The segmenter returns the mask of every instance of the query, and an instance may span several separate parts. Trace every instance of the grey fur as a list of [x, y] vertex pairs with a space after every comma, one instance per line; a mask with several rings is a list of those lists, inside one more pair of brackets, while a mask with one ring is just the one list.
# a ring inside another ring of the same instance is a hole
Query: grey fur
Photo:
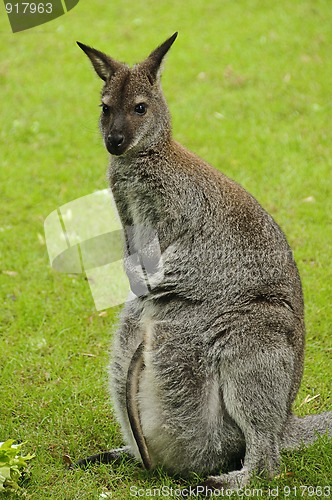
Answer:
[[[160, 86], [159, 69], [164, 56], [176, 38], [175, 34], [142, 62], [130, 68], [89, 47], [80, 45], [90, 58], [98, 74], [105, 82], [102, 92], [103, 111], [100, 124], [105, 144], [110, 153], [109, 180], [123, 226], [127, 232], [126, 260], [130, 263], [129, 253], [145, 254], [152, 229], [158, 235], [161, 257], [157, 263], [161, 279], [144, 294], [124, 305], [114, 342], [111, 368], [113, 401], [126, 443], [139, 460], [140, 456], [128, 419], [126, 407], [126, 378], [131, 359], [140, 343], [144, 342], [144, 369], [141, 374], [137, 399], [143, 431], [153, 466], [160, 465], [177, 473], [223, 474], [209, 477], [209, 485], [236, 487], [246, 485], [253, 473], [263, 471], [272, 477], [278, 470], [281, 449], [295, 448], [302, 443], [312, 443], [317, 433], [332, 432], [332, 412], [300, 419], [293, 416], [291, 409], [302, 378], [304, 351], [304, 312], [301, 283], [291, 250], [282, 231], [268, 213], [244, 189], [172, 139], [170, 115]], [[146, 284], [140, 265], [131, 263], [127, 269], [133, 291], [142, 290]], [[241, 470], [228, 472], [236, 462], [243, 464]], [[138, 113], [141, 102], [146, 105], [146, 113]]]

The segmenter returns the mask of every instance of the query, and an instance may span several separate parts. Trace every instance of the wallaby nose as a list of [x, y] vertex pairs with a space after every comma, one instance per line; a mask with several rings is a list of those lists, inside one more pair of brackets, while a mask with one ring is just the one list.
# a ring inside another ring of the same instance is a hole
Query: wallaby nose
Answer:
[[116, 134], [110, 134], [108, 137], [108, 143], [111, 147], [111, 148], [116, 150], [118, 148], [123, 144], [124, 140], [124, 135], [123, 135], [119, 133], [114, 133]]

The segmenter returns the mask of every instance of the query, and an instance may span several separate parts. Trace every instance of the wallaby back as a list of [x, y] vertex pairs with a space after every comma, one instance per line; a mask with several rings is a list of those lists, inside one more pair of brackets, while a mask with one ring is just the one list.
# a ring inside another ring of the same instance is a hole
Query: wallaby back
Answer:
[[[245, 485], [253, 472], [265, 470], [272, 476], [278, 469], [280, 448], [297, 445], [302, 439], [312, 441], [312, 433], [304, 432], [307, 420], [297, 420], [290, 411], [302, 378], [304, 349], [304, 313], [301, 283], [291, 250], [281, 229], [252, 196], [237, 184], [172, 139], [170, 116], [160, 85], [160, 66], [165, 55], [176, 38], [176, 33], [141, 63], [131, 68], [92, 48], [79, 44], [89, 57], [98, 75], [104, 80], [100, 125], [106, 148], [110, 153], [109, 180], [126, 235], [126, 268], [133, 292], [144, 289], [149, 290], [124, 306], [114, 343], [112, 368], [112, 389], [115, 408], [126, 441], [139, 459], [141, 452], [133, 436], [139, 432], [150, 466], [161, 464], [177, 472], [213, 473], [236, 460], [244, 462], [241, 470], [213, 478], [213, 484]], [[134, 418], [128, 419], [127, 377], [132, 373], [139, 379], [130, 387], [137, 387], [136, 395], [130, 390]], [[132, 360], [143, 345], [144, 368], [131, 371]], [[332, 417], [330, 412], [320, 419], [319, 432], [332, 428]], [[151, 279], [142, 262], [153, 262], [157, 280]], [[158, 249], [151, 234], [158, 234]], [[134, 253], [140, 256], [136, 262], [129, 258]], [[318, 417], [307, 421], [317, 423]]]

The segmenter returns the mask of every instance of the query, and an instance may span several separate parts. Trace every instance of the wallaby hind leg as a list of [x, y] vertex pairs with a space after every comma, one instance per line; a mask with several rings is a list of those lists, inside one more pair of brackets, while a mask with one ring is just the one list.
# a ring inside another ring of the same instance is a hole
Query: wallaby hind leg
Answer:
[[291, 405], [290, 396], [294, 363], [292, 352], [279, 334], [278, 342], [271, 346], [271, 336], [264, 340], [264, 336], [258, 335], [250, 341], [243, 335], [243, 345], [238, 337], [235, 349], [231, 347], [225, 351], [225, 358], [221, 362], [221, 382], [225, 406], [229, 414], [240, 428], [244, 435], [246, 444], [246, 450], [243, 468], [239, 471], [233, 471], [228, 474], [210, 477], [207, 484], [215, 487], [226, 486], [230, 488], [241, 488], [248, 484], [252, 475], [263, 473], [271, 478], [279, 472], [280, 449], [280, 437], [289, 414]]

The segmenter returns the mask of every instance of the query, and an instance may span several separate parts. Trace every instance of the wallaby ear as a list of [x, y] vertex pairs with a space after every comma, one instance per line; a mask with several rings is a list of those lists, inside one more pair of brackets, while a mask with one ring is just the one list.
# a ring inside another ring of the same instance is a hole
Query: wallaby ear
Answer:
[[160, 69], [162, 61], [164, 57], [174, 42], [177, 37], [178, 33], [179, 32], [175, 32], [171, 37], [153, 51], [144, 62], [140, 65], [145, 68], [148, 72], [149, 79], [152, 85], [156, 81], [159, 74]]
[[114, 60], [102, 52], [83, 44], [79, 42], [76, 42], [79, 47], [84, 51], [91, 61], [94, 68], [99, 77], [106, 82], [122, 65], [122, 64]]

